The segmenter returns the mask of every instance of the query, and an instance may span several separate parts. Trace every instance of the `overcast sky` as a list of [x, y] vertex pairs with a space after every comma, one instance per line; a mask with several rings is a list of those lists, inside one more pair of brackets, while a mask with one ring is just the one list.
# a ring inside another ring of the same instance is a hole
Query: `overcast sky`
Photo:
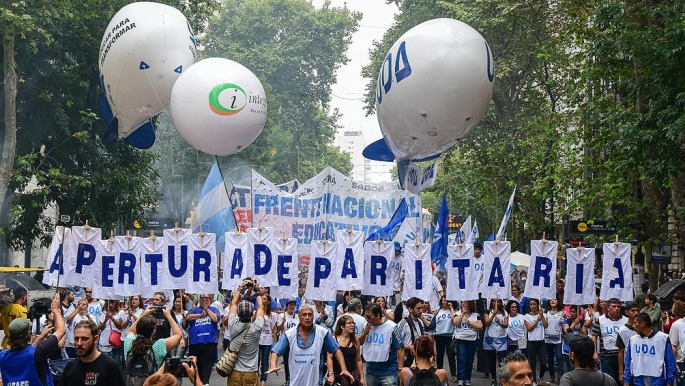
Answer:
[[[338, 108], [342, 116], [339, 122], [345, 130], [363, 131], [367, 145], [382, 137], [376, 115], [365, 116], [363, 97], [368, 80], [361, 76], [361, 68], [370, 62], [369, 53], [374, 41], [380, 41], [388, 28], [393, 24], [394, 16], [398, 11], [396, 4], [386, 4], [386, 0], [331, 0], [331, 5], [335, 7], [342, 7], [346, 5], [348, 9], [362, 13], [363, 17], [348, 49], [347, 56], [351, 59], [348, 63], [339, 69], [337, 73], [337, 82], [333, 87], [332, 108]], [[313, 4], [319, 8], [325, 0], [312, 0]], [[388, 163], [388, 169], [394, 164]]]

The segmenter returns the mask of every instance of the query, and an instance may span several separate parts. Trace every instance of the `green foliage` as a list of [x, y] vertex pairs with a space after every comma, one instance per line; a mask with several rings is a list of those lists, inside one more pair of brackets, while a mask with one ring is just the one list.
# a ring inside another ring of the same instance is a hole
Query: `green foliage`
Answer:
[[345, 54], [361, 16], [344, 8], [332, 8], [329, 3], [316, 10], [311, 3], [303, 0], [228, 0], [223, 3], [219, 16], [211, 20], [206, 38], [201, 42], [206, 48], [205, 55], [230, 58], [249, 68], [260, 78], [267, 92], [268, 118], [264, 131], [253, 144], [235, 156], [254, 166], [274, 181], [305, 180], [313, 176], [329, 165], [346, 174], [351, 170], [350, 158], [331, 145], [337, 128], [337, 113], [329, 115], [328, 111], [336, 70], [349, 61]]
[[[112, 16], [122, 7], [133, 1], [62, 1], [44, 3], [16, 2], [13, 9], [1, 8], [0, 13], [3, 28], [13, 30], [16, 23], [24, 23], [16, 45], [17, 70], [20, 80], [17, 99], [17, 155], [8, 195], [17, 192], [9, 212], [11, 227], [3, 231], [12, 247], [19, 250], [37, 237], [45, 245], [49, 242], [55, 219], [46, 216], [42, 211], [50, 206], [58, 209], [60, 213], [71, 215], [73, 224], [89, 223], [109, 230], [140, 217], [143, 211], [154, 211], [158, 200], [159, 176], [154, 166], [155, 157], [152, 153], [133, 149], [123, 143], [105, 147], [101, 141], [104, 126], [95, 113], [99, 89], [97, 58], [102, 35]], [[202, 32], [206, 21], [216, 7], [213, 0], [186, 1], [174, 0], [165, 2], [179, 8], [188, 16], [196, 33]]]

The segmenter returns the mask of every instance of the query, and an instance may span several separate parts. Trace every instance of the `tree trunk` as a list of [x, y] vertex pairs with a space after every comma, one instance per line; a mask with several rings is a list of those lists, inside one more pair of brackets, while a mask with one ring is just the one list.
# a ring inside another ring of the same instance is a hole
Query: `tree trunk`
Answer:
[[[0, 208], [5, 208], [5, 201], [8, 197], [8, 187], [15, 157], [16, 143], [16, 111], [17, 79], [15, 57], [15, 36], [9, 32], [5, 32], [3, 39], [4, 94], [5, 103], [4, 106], [4, 138], [0, 163]], [[4, 247], [0, 251], [0, 259], [6, 261], [7, 257], [7, 252], [6, 243], [2, 242], [0, 245]]]

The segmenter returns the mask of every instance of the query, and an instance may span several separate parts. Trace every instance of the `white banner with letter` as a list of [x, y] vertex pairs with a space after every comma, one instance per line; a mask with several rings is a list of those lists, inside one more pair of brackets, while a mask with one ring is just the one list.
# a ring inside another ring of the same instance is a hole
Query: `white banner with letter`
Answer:
[[395, 275], [400, 273], [390, 264], [394, 259], [394, 243], [392, 242], [378, 240], [376, 241], [369, 241], [364, 243], [364, 287], [362, 291], [362, 295], [381, 296], [389, 296], [393, 295], [393, 284], [395, 280]]
[[223, 258], [223, 266], [222, 289], [227, 290], [234, 290], [241, 282], [243, 278], [248, 277], [246, 268], [247, 262], [247, 253], [246, 249], [247, 243], [247, 233], [241, 232], [230, 231], [225, 233], [225, 244]]
[[450, 244], [448, 247], [447, 276], [449, 279], [447, 283], [446, 298], [451, 301], [469, 301], [478, 299], [478, 273], [475, 269], [474, 264], [474, 249], [473, 244]]
[[336, 248], [338, 244], [324, 240], [322, 241], [314, 241], [311, 245], [312, 250], [306, 289], [306, 298], [312, 300], [335, 301], [337, 293], [336, 288], [337, 281], [333, 273], [335, 270], [335, 259], [337, 251]]
[[155, 292], [165, 290], [161, 286], [163, 279], [166, 275], [166, 268], [164, 265], [165, 258], [164, 257], [167, 253], [167, 248], [163, 237], [152, 237], [143, 238], [138, 245], [139, 251], [138, 253], [141, 259], [141, 273], [143, 285], [140, 286], [140, 294], [142, 297], [149, 298], [153, 296]]
[[271, 270], [274, 266], [271, 248], [274, 236], [274, 228], [270, 227], [247, 228], [247, 252], [246, 277], [252, 277], [258, 279], [261, 286], [267, 286], [276, 285], [276, 279], [275, 270]]
[[160, 285], [160, 287], [165, 289], [188, 288], [189, 284], [188, 275], [188, 259], [189, 261], [188, 248], [189, 238], [192, 233], [191, 229], [185, 229], [176, 228], [163, 230], [164, 241], [167, 246], [167, 253], [162, 264], [168, 273]]
[[64, 276], [60, 282], [60, 286], [65, 287], [77, 286], [88, 287], [92, 287], [93, 283], [92, 279], [95, 274], [93, 269], [93, 265], [96, 259], [96, 245], [101, 239], [101, 229], [88, 226], [73, 226], [71, 233], [71, 238], [64, 248]]
[[403, 265], [405, 275], [404, 278], [404, 284], [402, 294], [402, 300], [405, 301], [412, 297], [417, 297], [426, 302], [430, 299], [433, 288], [432, 272], [431, 267], [431, 244], [426, 243], [422, 244], [415, 243], [405, 245]]
[[277, 285], [271, 287], [271, 294], [272, 298], [296, 298], [298, 295], [298, 287], [299, 283], [298, 278], [298, 243], [297, 239], [292, 237], [286, 238], [282, 237], [274, 240], [273, 245], [277, 268]]
[[141, 241], [141, 237], [126, 236], [116, 236], [115, 241], [117, 252], [115, 264], [117, 266], [115, 270], [116, 274], [114, 278], [114, 290], [117, 295], [122, 296], [129, 296], [141, 294], [142, 281], [141, 275], [139, 250], [138, 246]]
[[595, 253], [595, 248], [581, 248], [570, 248], [566, 249], [567, 273], [563, 302], [570, 305], [580, 305], [595, 304], [596, 296], [594, 277]]
[[98, 256], [94, 265], [94, 269], [98, 272], [93, 276], [92, 297], [100, 299], [117, 299], [121, 298], [116, 293], [114, 286], [114, 282], [118, 264], [116, 264], [118, 253], [117, 245], [115, 239], [109, 240], [98, 240], [97, 246]]
[[47, 270], [44, 274], [43, 283], [52, 286], [57, 286], [58, 277], [61, 273], [63, 279], [64, 268], [62, 264], [63, 256], [63, 249], [67, 246], [62, 244], [63, 237], [64, 235], [64, 240], [68, 240], [71, 236], [71, 229], [61, 226], [57, 226], [53, 234], [53, 238], [48, 251], [46, 264]]
[[511, 297], [511, 278], [509, 274], [511, 246], [510, 241], [486, 241], [484, 244], [484, 266], [483, 279], [480, 288], [483, 297], [490, 299], [507, 299]]
[[531, 240], [531, 254], [529, 266], [528, 278], [525, 286], [524, 295], [529, 298], [542, 299], [551, 299], [556, 298], [556, 281], [557, 259], [557, 243], [546, 240]]
[[364, 285], [364, 266], [363, 247], [364, 239], [362, 231], [346, 230], [338, 230], [336, 238], [338, 243], [336, 261], [337, 263], [335, 272], [337, 283], [336, 289], [341, 290], [352, 291], [361, 290]]
[[617, 298], [622, 301], [626, 301], [633, 300], [632, 266], [631, 261], [631, 245], [628, 243], [614, 242], [616, 243], [603, 243], [603, 263], [602, 284], [600, 290], [600, 299], [604, 300], [608, 300], [612, 298]]
[[215, 294], [218, 290], [216, 243], [216, 234], [212, 233], [201, 233], [197, 234], [192, 234], [189, 238], [189, 254], [190, 258], [189, 271], [189, 285], [186, 291], [196, 294]]

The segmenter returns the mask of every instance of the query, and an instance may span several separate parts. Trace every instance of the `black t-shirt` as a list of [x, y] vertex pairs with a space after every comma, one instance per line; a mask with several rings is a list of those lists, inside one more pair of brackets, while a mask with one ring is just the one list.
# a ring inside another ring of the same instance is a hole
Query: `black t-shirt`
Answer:
[[119, 386], [124, 385], [124, 379], [121, 371], [115, 360], [105, 354], [101, 353], [95, 360], [89, 363], [85, 363], [78, 359], [69, 362], [66, 366], [59, 386], [109, 386]]
[[171, 327], [168, 321], [164, 315], [158, 316], [160, 315], [152, 315], [156, 322], [156, 329], [154, 334], [152, 338], [153, 341], [167, 338], [171, 336]]

